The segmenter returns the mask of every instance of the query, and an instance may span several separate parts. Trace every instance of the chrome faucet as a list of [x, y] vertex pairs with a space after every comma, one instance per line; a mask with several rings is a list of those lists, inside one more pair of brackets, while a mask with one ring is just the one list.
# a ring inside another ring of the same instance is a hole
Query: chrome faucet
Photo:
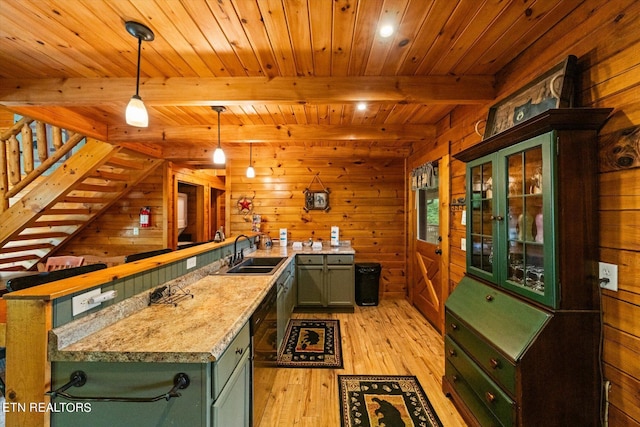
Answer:
[[253, 243], [251, 239], [247, 236], [243, 234], [241, 234], [236, 237], [234, 241], [233, 254], [231, 257], [230, 261], [230, 265], [233, 266], [243, 260], [244, 256], [243, 249], [241, 249], [238, 253], [237, 248], [237, 243], [240, 238], [243, 237], [248, 240], [250, 245], [251, 246], [248, 247], [253, 248]]

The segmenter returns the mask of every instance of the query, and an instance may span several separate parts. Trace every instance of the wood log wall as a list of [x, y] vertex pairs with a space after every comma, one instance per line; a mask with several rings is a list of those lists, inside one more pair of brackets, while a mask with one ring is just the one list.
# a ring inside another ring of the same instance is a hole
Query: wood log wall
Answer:
[[[603, 2], [599, 8], [593, 9], [584, 3], [566, 20], [541, 37], [537, 43], [506, 68], [497, 80], [501, 85], [499, 98], [506, 96], [571, 54], [579, 58], [580, 76], [577, 89], [577, 107], [614, 107], [614, 113], [600, 133], [600, 170], [594, 172], [600, 175], [600, 260], [619, 265], [619, 292], [604, 290], [601, 296], [604, 326], [603, 366], [605, 379], [610, 381], [608, 420], [610, 426], [640, 426], [640, 295], [640, 182], [640, 43], [640, 34], [637, 30], [637, 24], [640, 20], [640, 2], [628, 0], [617, 2]], [[490, 104], [481, 108], [469, 107], [456, 109], [439, 123], [437, 140], [441, 143], [450, 143], [453, 154], [482, 140], [474, 131], [475, 122], [486, 118]], [[460, 250], [460, 239], [464, 237], [465, 229], [460, 223], [461, 211], [452, 211], [450, 241], [451, 258], [450, 271], [452, 288], [458, 282], [465, 270], [465, 253]], [[465, 165], [458, 161], [453, 161], [451, 167], [452, 200], [464, 196]]]
[[[277, 240], [280, 228], [287, 228], [289, 241], [321, 240], [329, 243], [331, 226], [340, 226], [340, 240], [348, 240], [356, 251], [356, 262], [377, 262], [381, 264], [380, 293], [386, 297], [406, 297], [406, 236], [405, 232], [406, 210], [405, 150], [399, 147], [381, 148], [355, 143], [347, 143], [267, 145], [253, 144], [253, 163], [257, 176], [251, 180], [244, 175], [249, 162], [249, 144], [240, 144], [230, 148], [231, 161], [227, 173], [230, 200], [229, 213], [232, 234], [251, 231], [251, 215], [241, 214], [236, 206], [239, 198], [253, 198], [254, 213], [262, 216], [262, 230]], [[316, 175], [324, 186], [330, 190], [329, 198], [330, 210], [304, 210], [304, 189], [321, 190], [321, 186], [316, 180], [310, 185]]]

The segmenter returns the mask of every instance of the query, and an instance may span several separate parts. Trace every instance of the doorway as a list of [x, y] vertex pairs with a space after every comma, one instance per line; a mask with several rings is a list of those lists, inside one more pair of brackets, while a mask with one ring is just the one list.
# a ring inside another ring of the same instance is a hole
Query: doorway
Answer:
[[210, 232], [210, 236], [215, 236], [216, 233], [222, 226], [225, 236], [229, 231], [224, 229], [225, 221], [225, 190], [211, 187], [210, 200]]
[[[409, 262], [409, 295], [413, 304], [438, 331], [442, 332], [444, 321], [444, 304], [448, 295], [448, 240], [447, 236], [449, 219], [447, 211], [441, 206], [448, 206], [448, 155], [447, 158], [427, 163], [413, 171], [413, 175], [420, 174], [419, 179], [412, 181], [412, 189], [410, 193], [410, 229], [409, 237], [410, 241]], [[425, 174], [430, 175], [429, 179], [424, 179]]]

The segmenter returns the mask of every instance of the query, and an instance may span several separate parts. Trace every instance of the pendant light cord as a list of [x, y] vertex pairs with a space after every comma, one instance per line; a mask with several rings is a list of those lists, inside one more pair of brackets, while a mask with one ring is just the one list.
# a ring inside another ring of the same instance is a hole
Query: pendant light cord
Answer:
[[218, 115], [218, 148], [221, 148], [221, 143], [220, 126], [220, 110], [217, 111]]
[[140, 71], [141, 52], [142, 38], [143, 37], [137, 37], [138, 39], [138, 51], [137, 68], [136, 89], [136, 97], [139, 97], [139, 91]]

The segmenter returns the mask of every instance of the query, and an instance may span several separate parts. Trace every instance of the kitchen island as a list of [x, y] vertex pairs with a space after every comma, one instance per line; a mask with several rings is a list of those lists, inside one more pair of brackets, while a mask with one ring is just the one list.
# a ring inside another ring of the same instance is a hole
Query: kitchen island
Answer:
[[[150, 293], [144, 292], [90, 315], [51, 330], [49, 334], [49, 357], [52, 363], [52, 390], [56, 390], [72, 381], [79, 370], [85, 376], [82, 387], [70, 387], [51, 400], [56, 403], [81, 402], [90, 405], [91, 412], [52, 412], [52, 425], [118, 425], [122, 422], [129, 425], [249, 425], [250, 414], [249, 337], [249, 319], [261, 302], [300, 254], [333, 255], [355, 254], [351, 248], [325, 248], [320, 250], [304, 250], [278, 249], [253, 251], [249, 256], [254, 257], [282, 256], [287, 258], [271, 275], [234, 275], [211, 271], [194, 279], [190, 284], [181, 283], [180, 288], [189, 295], [174, 304], [148, 304]], [[182, 389], [180, 382], [188, 377], [188, 385]], [[139, 401], [159, 397], [163, 398], [148, 402]]]

